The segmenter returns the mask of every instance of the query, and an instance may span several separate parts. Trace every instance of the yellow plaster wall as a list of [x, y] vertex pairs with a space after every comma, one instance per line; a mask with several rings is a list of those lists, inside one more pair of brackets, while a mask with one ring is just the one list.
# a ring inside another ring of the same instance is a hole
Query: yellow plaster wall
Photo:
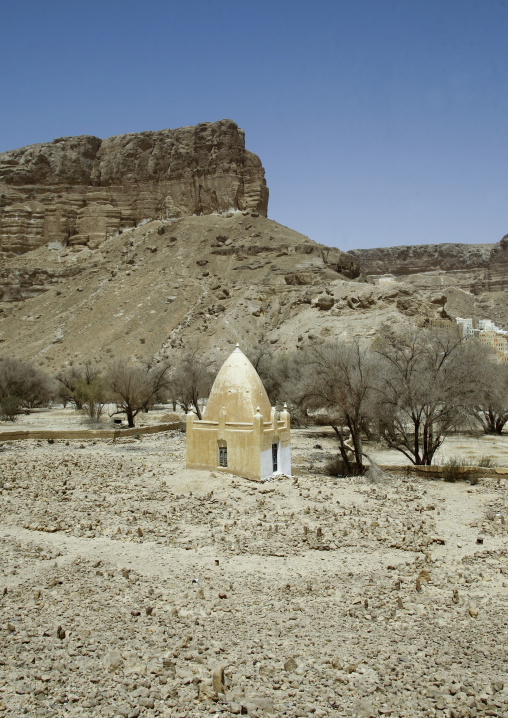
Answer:
[[204, 428], [200, 426], [201, 422], [193, 422], [187, 433], [187, 468], [207, 468], [211, 470], [218, 469], [218, 448], [220, 439], [225, 440], [227, 448], [228, 458], [227, 470], [232, 473], [246, 478], [259, 479], [261, 466], [259, 441], [256, 440], [252, 426], [249, 430], [241, 429], [237, 430], [226, 427], [224, 432], [219, 432], [218, 425], [214, 428]]
[[272, 444], [280, 441], [281, 445], [288, 446], [290, 442], [289, 417], [288, 412], [282, 412], [283, 420], [276, 422], [276, 428], [270, 423], [264, 423], [260, 414], [253, 417], [253, 424], [198, 421], [190, 414], [187, 419], [187, 467], [215, 470], [219, 470], [218, 461], [218, 452], [219, 440], [224, 440], [227, 446], [228, 454], [228, 462], [227, 471], [242, 477], [254, 480], [261, 480], [261, 451], [271, 448]]

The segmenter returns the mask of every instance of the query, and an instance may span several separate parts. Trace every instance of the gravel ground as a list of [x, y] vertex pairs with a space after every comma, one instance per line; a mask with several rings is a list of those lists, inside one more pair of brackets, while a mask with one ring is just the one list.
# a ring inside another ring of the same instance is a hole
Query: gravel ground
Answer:
[[295, 431], [293, 438], [294, 476], [259, 485], [224, 473], [185, 470], [185, 435], [176, 432], [114, 442], [36, 441], [8, 442], [1, 447], [0, 584], [0, 716], [141, 716], [262, 715], [291, 716], [508, 716], [506, 668], [508, 565], [505, 479], [482, 479], [475, 485], [386, 476], [380, 481], [333, 478], [319, 472], [328, 452], [323, 440]]

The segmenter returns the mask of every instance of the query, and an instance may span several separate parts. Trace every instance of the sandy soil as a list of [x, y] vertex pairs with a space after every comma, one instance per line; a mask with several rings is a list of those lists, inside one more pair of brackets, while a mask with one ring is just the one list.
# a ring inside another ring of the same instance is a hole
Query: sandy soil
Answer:
[[[475, 485], [386, 476], [381, 482], [333, 478], [320, 473], [332, 439], [293, 432], [294, 475], [260, 485], [223, 473], [184, 469], [185, 435], [176, 432], [115, 441], [25, 441], [4, 443], [1, 451], [0, 582], [0, 716], [200, 716], [204, 715], [371, 716], [507, 716], [506, 662], [508, 567], [505, 479], [482, 479]], [[470, 439], [461, 438], [455, 450], [474, 450]]]

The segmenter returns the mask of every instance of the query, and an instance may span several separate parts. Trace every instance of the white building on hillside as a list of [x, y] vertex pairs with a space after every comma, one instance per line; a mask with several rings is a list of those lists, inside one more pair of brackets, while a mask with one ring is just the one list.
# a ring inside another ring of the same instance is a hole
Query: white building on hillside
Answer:
[[472, 318], [466, 318], [456, 317], [456, 322], [459, 326], [461, 330], [463, 339], [470, 339], [474, 337], [474, 333], [473, 322]]

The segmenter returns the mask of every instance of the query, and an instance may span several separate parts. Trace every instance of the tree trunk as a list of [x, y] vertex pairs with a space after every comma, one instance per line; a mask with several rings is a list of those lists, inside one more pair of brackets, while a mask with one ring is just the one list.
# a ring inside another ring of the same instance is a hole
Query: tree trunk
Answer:
[[128, 425], [129, 428], [133, 428], [135, 427], [135, 423], [134, 418], [135, 420], [135, 415], [131, 408], [128, 407], [126, 410], [126, 413]]
[[414, 419], [414, 447], [415, 465], [419, 465], [424, 462], [421, 461], [419, 452], [420, 452], [419, 438], [419, 433], [420, 423], [419, 419]]
[[344, 443], [344, 438], [341, 430], [339, 431], [338, 427], [332, 424], [331, 425], [337, 436], [339, 443], [339, 447], [340, 453], [344, 463], [347, 475], [352, 475], [353, 471], [349, 457], [347, 448]]
[[195, 408], [198, 420], [202, 421], [202, 416], [200, 410], [198, 401], [193, 401], [194, 408]]
[[364, 470], [363, 463], [363, 449], [361, 436], [360, 429], [352, 422], [350, 422], [349, 425], [350, 430], [354, 448], [354, 452], [357, 471], [359, 475], [362, 475]]

